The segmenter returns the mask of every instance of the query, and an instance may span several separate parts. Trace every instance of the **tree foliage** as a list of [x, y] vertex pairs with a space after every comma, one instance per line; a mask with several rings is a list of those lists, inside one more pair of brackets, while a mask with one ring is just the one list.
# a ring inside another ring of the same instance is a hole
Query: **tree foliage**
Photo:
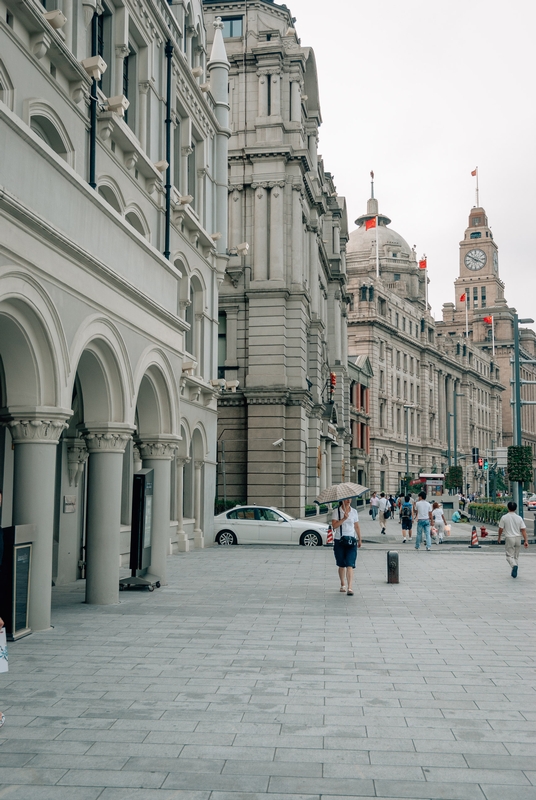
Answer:
[[463, 487], [463, 468], [459, 465], [451, 466], [447, 472], [445, 479], [445, 487], [448, 489], [455, 489]]
[[532, 450], [530, 446], [508, 446], [508, 464], [507, 468], [509, 480], [523, 483], [532, 481], [533, 476], [532, 461]]

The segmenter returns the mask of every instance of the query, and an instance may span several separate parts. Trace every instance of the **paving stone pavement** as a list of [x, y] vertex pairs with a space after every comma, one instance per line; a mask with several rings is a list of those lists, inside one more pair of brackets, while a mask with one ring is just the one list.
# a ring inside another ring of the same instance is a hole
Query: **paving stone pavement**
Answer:
[[401, 584], [386, 584], [386, 544], [366, 544], [359, 554], [354, 598], [340, 593], [332, 550], [256, 546], [214, 547], [168, 558], [169, 585], [154, 592], [124, 592], [119, 606], [84, 606], [82, 582], [54, 589], [53, 631], [34, 634], [10, 646], [10, 673], [0, 676], [0, 702], [8, 721], [0, 731], [0, 800], [291, 800], [339, 800], [377, 798], [396, 800], [536, 800], [536, 547], [521, 555], [519, 578], [511, 579], [502, 548], [443, 545], [428, 552], [399, 544]]

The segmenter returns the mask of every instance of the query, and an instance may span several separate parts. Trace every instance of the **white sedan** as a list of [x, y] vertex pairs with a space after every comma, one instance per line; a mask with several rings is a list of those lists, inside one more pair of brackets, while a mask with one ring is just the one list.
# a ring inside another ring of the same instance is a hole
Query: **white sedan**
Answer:
[[221, 545], [250, 544], [279, 544], [290, 545], [294, 544], [312, 547], [321, 546], [326, 544], [328, 530], [328, 524], [294, 518], [274, 507], [250, 506], [243, 505], [235, 507], [215, 517], [215, 542]]

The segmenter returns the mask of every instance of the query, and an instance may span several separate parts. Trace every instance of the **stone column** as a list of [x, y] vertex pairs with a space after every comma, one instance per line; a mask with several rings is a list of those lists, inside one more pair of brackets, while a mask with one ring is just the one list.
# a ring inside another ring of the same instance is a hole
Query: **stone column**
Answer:
[[194, 463], [194, 515], [195, 519], [194, 528], [194, 544], [195, 548], [204, 548], [204, 536], [203, 531], [201, 528], [201, 507], [203, 470], [204, 462], [196, 460]]
[[263, 72], [258, 72], [258, 117], [266, 117], [268, 113], [268, 82], [271, 77]]
[[8, 422], [14, 446], [13, 507], [12, 525], [37, 524], [37, 536], [32, 548], [30, 584], [29, 627], [35, 631], [50, 629], [54, 516], [55, 502], [57, 445], [62, 432], [66, 426], [65, 417], [53, 419], [19, 418]]
[[292, 200], [292, 281], [298, 283], [302, 283], [304, 278], [303, 261], [303, 216], [300, 193], [301, 193], [301, 185], [293, 185]]
[[301, 122], [301, 102], [300, 81], [299, 76], [291, 75], [290, 92], [291, 98], [290, 106], [291, 110], [290, 119], [293, 122]]
[[138, 443], [142, 456], [144, 469], [152, 469], [154, 473], [153, 496], [153, 510], [151, 544], [151, 563], [148, 569], [150, 574], [158, 577], [162, 585], [166, 585], [166, 560], [169, 553], [170, 537], [171, 472], [171, 461], [174, 456], [178, 441], [175, 437], [154, 436], [145, 438]]
[[114, 95], [118, 96], [123, 94], [123, 60], [128, 56], [130, 51], [127, 43], [115, 45], [115, 57], [116, 61], [115, 66], [115, 90]]
[[184, 511], [183, 504], [184, 482], [184, 466], [190, 462], [190, 458], [182, 457], [177, 457], [176, 462], [177, 479], [176, 481], [177, 503], [177, 530], [178, 548], [179, 552], [189, 552], [190, 548], [189, 540], [184, 528]]
[[316, 133], [308, 135], [308, 146], [312, 169], [313, 172], [317, 173], [318, 167], [317, 142], [317, 134]]
[[333, 250], [336, 255], [340, 255], [340, 226], [337, 222], [333, 227]]
[[148, 94], [150, 87], [150, 81], [142, 81], [139, 85], [139, 137], [141, 148], [146, 151], [147, 145], [147, 131], [148, 117], [147, 113], [148, 105]]
[[268, 77], [271, 81], [271, 91], [270, 116], [281, 116], [281, 77], [279, 73], [275, 73]]
[[194, 347], [197, 364], [196, 373], [199, 376], [204, 377], [205, 372], [204, 355], [204, 342], [203, 329], [205, 317], [203, 313], [195, 313]]
[[[205, 202], [204, 198], [205, 192], [205, 178], [207, 171], [204, 167], [197, 170], [197, 196], [195, 199], [196, 209], [200, 222], [203, 227], [205, 226], [205, 208], [204, 210]], [[226, 232], [225, 231], [221, 231], [222, 235]]]
[[237, 346], [238, 338], [238, 318], [239, 306], [225, 308], [227, 324], [227, 334], [226, 338], [227, 342], [227, 349], [225, 366], [236, 367], [238, 363], [238, 350]]
[[84, 431], [89, 453], [87, 505], [86, 560], [86, 603], [102, 605], [118, 603], [120, 554], [120, 532], [123, 455], [127, 443], [131, 435], [131, 429], [125, 426], [103, 424]]
[[267, 261], [268, 249], [267, 198], [266, 189], [260, 184], [253, 184], [255, 201], [254, 206], [254, 251], [253, 255], [254, 265], [254, 280], [267, 280], [268, 274], [268, 265]]
[[284, 216], [284, 183], [279, 182], [272, 187], [270, 195], [270, 272], [269, 274], [270, 280], [278, 280], [280, 281], [284, 279], [284, 239], [285, 235]]
[[309, 228], [309, 263], [310, 275], [309, 279], [310, 283], [311, 309], [312, 313], [320, 317], [320, 294], [318, 270], [318, 248], [315, 231]]
[[242, 186], [234, 186], [229, 198], [229, 246], [234, 247], [244, 241], [242, 234], [242, 220], [243, 216], [242, 211]]

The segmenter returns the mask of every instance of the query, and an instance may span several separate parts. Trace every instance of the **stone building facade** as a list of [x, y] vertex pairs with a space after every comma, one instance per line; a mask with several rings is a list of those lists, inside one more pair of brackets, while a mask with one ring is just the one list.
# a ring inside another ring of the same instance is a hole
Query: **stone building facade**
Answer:
[[[505, 285], [499, 274], [499, 251], [491, 230], [485, 210], [481, 207], [472, 207], [467, 226], [460, 244], [459, 275], [455, 282], [455, 302], [443, 304], [443, 320], [437, 324], [437, 333], [443, 337], [466, 336], [498, 366], [504, 393], [502, 420], [502, 445], [507, 446], [513, 444], [514, 415], [510, 400], [513, 396], [510, 382], [513, 377], [512, 365], [514, 337], [514, 317], [516, 310], [508, 305], [504, 295]], [[521, 381], [526, 381], [521, 390], [522, 400], [535, 402], [536, 398], [536, 386], [529, 382], [536, 381], [536, 365], [527, 362], [536, 360], [536, 335], [532, 329], [520, 328]], [[533, 452], [533, 465], [536, 469], [536, 409], [534, 405], [524, 405], [521, 410], [522, 444], [531, 447]], [[494, 443], [490, 438], [479, 442], [484, 454], [494, 458]], [[521, 311], [519, 317], [531, 312], [532, 302], [528, 300], [525, 312]]]
[[347, 307], [345, 249], [347, 225], [345, 204], [318, 154], [317, 141], [321, 118], [314, 52], [300, 44], [289, 8], [264, 0], [204, 0], [207, 21], [221, 15], [230, 65], [229, 222], [229, 262], [220, 295], [220, 349], [218, 365], [221, 379], [236, 385], [236, 391], [219, 398], [219, 498], [277, 505], [292, 514], [302, 514], [321, 488], [350, 474], [350, 383], [347, 364]]
[[427, 302], [427, 269], [420, 269], [415, 250], [397, 233], [389, 227], [390, 219], [379, 212], [378, 202], [373, 196], [368, 202], [367, 212], [356, 220], [357, 230], [351, 231], [347, 247], [348, 290], [353, 295], [348, 321], [349, 357], [368, 356], [372, 373], [369, 390], [370, 436], [370, 468], [366, 483], [373, 489], [394, 492], [400, 489], [406, 473], [406, 447], [408, 454], [408, 473], [416, 477], [419, 472], [442, 472], [457, 460], [464, 466], [466, 489], [476, 488], [471, 461], [472, 448], [481, 442], [501, 441], [502, 389], [498, 364], [486, 352], [460, 335], [437, 336], [437, 326]]
[[86, 577], [86, 601], [101, 604], [117, 602], [120, 563], [129, 564], [132, 473], [143, 466], [155, 470], [151, 573], [165, 581], [165, 557], [172, 551], [211, 543], [216, 471], [217, 363], [218, 286], [226, 268], [228, 67], [221, 28], [216, 28], [209, 63], [203, 14], [199, 1], [73, 3], [67, 0], [42, 5], [31, 0], [0, 0], [0, 423], [0, 485], [3, 490], [2, 525], [37, 523], [31, 570], [30, 627], [37, 631], [50, 626], [51, 586]]

